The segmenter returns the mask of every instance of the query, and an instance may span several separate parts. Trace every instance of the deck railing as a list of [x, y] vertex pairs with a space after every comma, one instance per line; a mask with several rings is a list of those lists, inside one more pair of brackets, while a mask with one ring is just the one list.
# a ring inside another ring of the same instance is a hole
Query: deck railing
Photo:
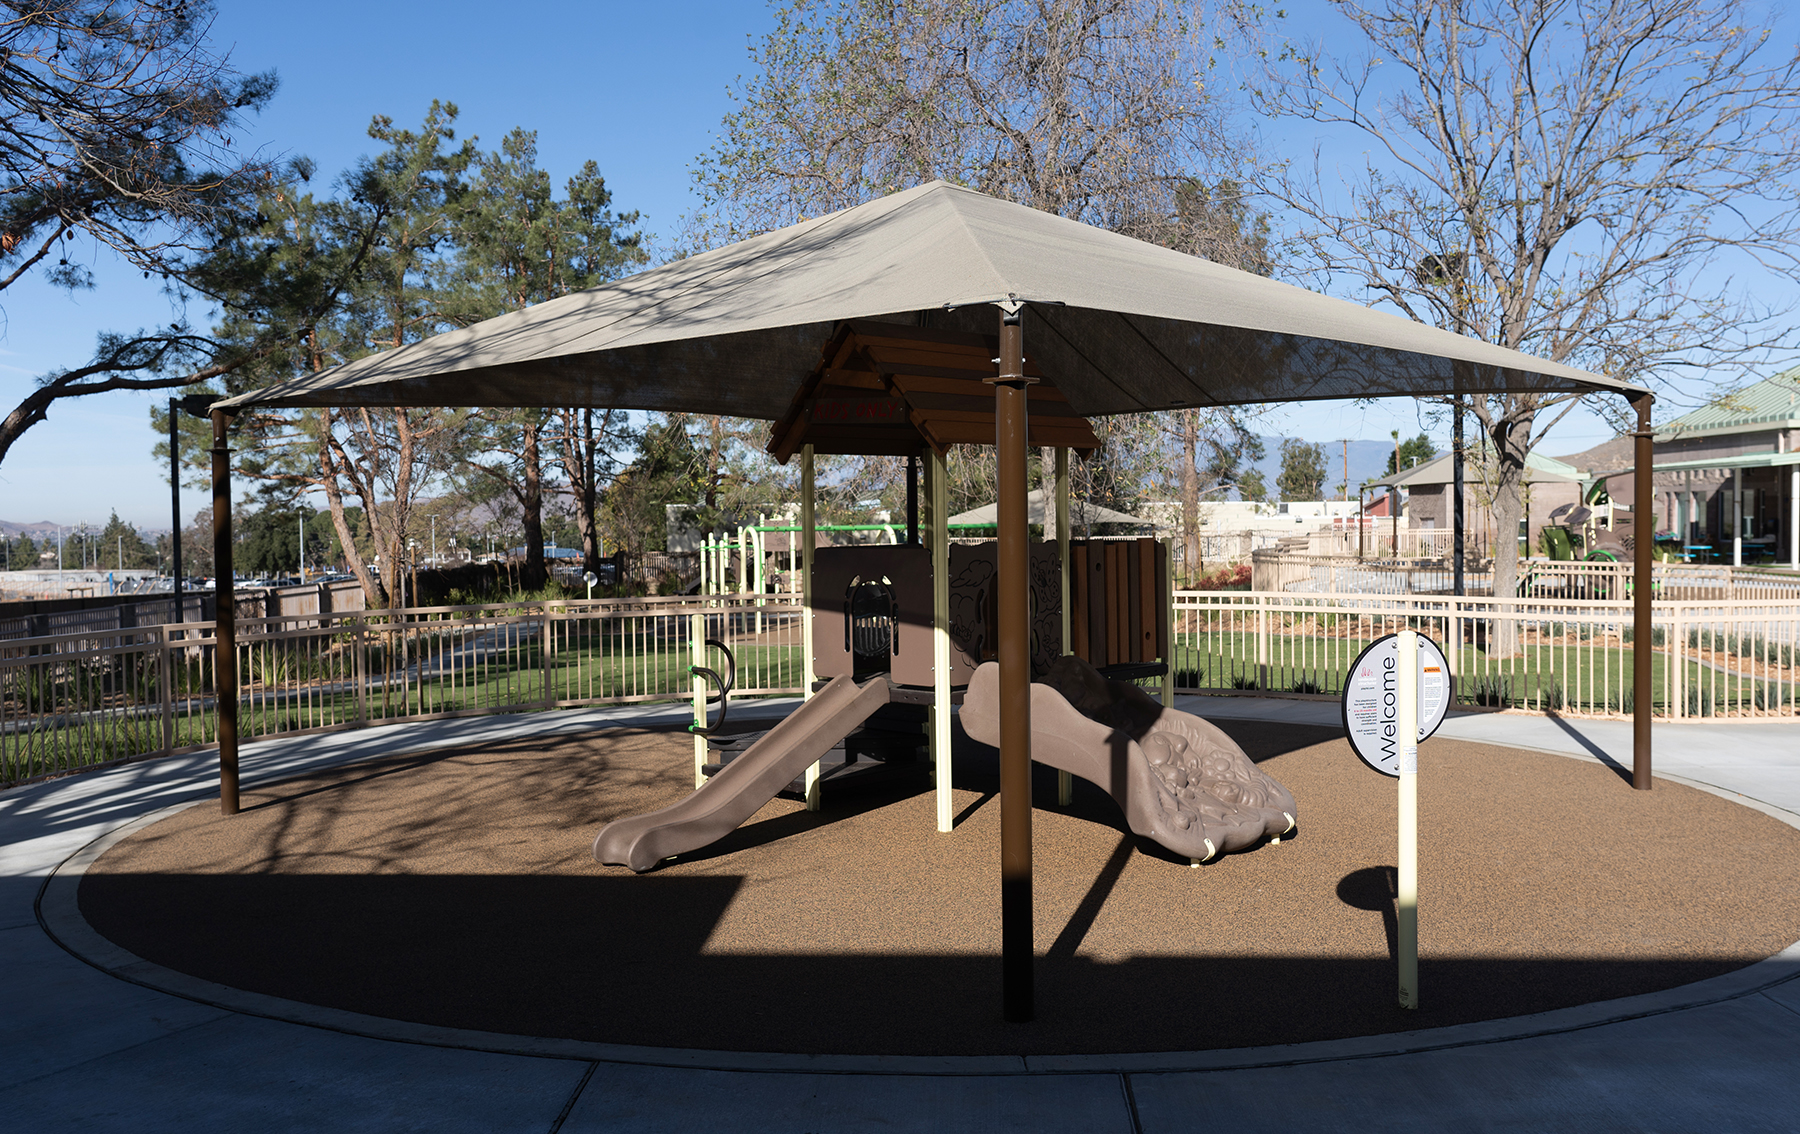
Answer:
[[[407, 720], [655, 701], [686, 701], [691, 695], [692, 615], [703, 616], [706, 636], [728, 643], [737, 660], [734, 698], [799, 694], [803, 689], [800, 607], [782, 595], [608, 600], [421, 608], [242, 619], [238, 622], [239, 736], [244, 741]], [[215, 623], [189, 623], [16, 639], [0, 643], [0, 781], [5, 783], [136, 757], [193, 751], [217, 744]]]

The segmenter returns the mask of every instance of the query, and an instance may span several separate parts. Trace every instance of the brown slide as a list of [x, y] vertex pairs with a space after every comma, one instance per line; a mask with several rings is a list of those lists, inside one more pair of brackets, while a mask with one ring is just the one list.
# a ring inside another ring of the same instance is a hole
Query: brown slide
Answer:
[[882, 676], [858, 686], [849, 676], [838, 676], [694, 792], [677, 803], [657, 811], [612, 822], [600, 831], [593, 846], [594, 859], [604, 864], [624, 865], [641, 874], [668, 857], [707, 846], [735, 829], [890, 699], [888, 680]]
[[[1294, 828], [1297, 807], [1289, 790], [1259, 769], [1226, 734], [1200, 717], [1163, 707], [1133, 684], [1108, 680], [1079, 657], [1063, 656], [1032, 687], [1032, 760], [1086, 779], [1110, 794], [1123, 810], [1131, 831], [1152, 839], [1178, 854], [1201, 860], [1254, 845], [1266, 837], [1279, 837]], [[982, 743], [999, 746], [998, 665], [986, 662], [973, 674], [959, 716], [966, 734]]]

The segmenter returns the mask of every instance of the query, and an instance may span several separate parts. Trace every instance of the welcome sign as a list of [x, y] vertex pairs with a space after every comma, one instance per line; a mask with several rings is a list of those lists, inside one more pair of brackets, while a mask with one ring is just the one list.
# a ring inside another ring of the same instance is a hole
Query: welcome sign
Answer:
[[[1402, 767], [1402, 746], [1398, 732], [1398, 681], [1399, 635], [1389, 634], [1375, 640], [1359, 655], [1347, 675], [1341, 704], [1345, 730], [1358, 757], [1376, 772], [1395, 777], [1418, 769]], [[1419, 684], [1418, 741], [1428, 738], [1441, 724], [1454, 692], [1446, 659], [1435, 642], [1421, 634], [1418, 639]]]

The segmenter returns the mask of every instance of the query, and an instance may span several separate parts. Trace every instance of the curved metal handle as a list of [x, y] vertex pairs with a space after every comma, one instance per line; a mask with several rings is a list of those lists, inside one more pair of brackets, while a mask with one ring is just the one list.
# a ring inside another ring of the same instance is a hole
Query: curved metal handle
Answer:
[[727, 718], [729, 696], [735, 684], [735, 658], [731, 651], [723, 642], [716, 639], [707, 639], [705, 644], [717, 648], [724, 653], [727, 661], [726, 674], [723, 678], [713, 669], [700, 666], [689, 666], [690, 675], [709, 679], [719, 690], [718, 700], [719, 714], [717, 721], [705, 727], [695, 723], [688, 726], [690, 732], [702, 736], [713, 736], [724, 724]]
[[722, 640], [707, 638], [704, 644], [717, 649], [726, 656], [727, 670], [723, 685], [722, 697], [727, 696], [735, 687], [736, 666], [734, 653]]

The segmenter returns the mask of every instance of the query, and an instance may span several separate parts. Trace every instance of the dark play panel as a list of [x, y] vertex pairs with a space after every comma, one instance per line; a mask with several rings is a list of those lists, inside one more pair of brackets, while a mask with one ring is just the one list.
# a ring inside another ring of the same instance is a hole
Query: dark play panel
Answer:
[[691, 788], [692, 745], [684, 732], [599, 729], [587, 740], [405, 757], [306, 777], [248, 795], [246, 813], [227, 820], [203, 804], [132, 836], [97, 863], [81, 886], [81, 908], [105, 935], [152, 961], [231, 985], [346, 1009], [442, 1025], [640, 1044], [814, 1052], [967, 1053], [1201, 1049], [1342, 1037], [1515, 1015], [1679, 985], [1765, 958], [1800, 937], [1800, 831], [1710, 795], [1668, 784], [1633, 793], [1614, 770], [1552, 756], [1433, 739], [1421, 751], [1421, 1012], [1403, 1014], [1392, 1002], [1394, 782], [1372, 774], [1327, 730], [1246, 722], [1220, 722], [1300, 802], [1303, 825], [1293, 838], [1198, 869], [1126, 834], [1113, 802], [1079, 782], [1073, 809], [1055, 809], [1053, 774], [1037, 779], [1038, 1022], [1007, 1026], [999, 1021], [998, 807], [992, 751], [969, 745], [959, 757], [957, 832], [937, 835], [924, 775], [828, 790], [822, 814], [778, 798], [718, 844], [642, 876], [594, 864], [588, 847], [603, 822], [666, 805]]

